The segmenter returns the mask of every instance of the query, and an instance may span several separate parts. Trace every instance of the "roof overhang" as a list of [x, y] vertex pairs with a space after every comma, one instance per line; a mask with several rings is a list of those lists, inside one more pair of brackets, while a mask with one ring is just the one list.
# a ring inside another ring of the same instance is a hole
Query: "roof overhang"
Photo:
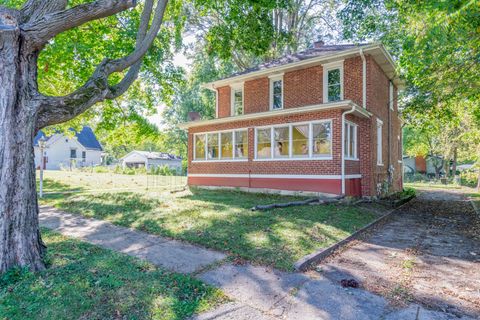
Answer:
[[346, 59], [360, 55], [360, 51], [362, 50], [364, 54], [371, 54], [374, 59], [382, 69], [390, 80], [392, 80], [396, 87], [400, 89], [404, 89], [404, 82], [399, 77], [396, 71], [393, 59], [383, 45], [378, 43], [367, 45], [330, 54], [311, 58], [274, 67], [259, 70], [219, 80], [203, 84], [202, 87], [214, 91], [218, 88], [236, 83], [260, 78], [284, 72], [288, 72], [313, 66], [337, 61], [340, 59]]
[[303, 107], [285, 109], [277, 110], [233, 116], [208, 120], [195, 121], [179, 124], [180, 129], [186, 129], [209, 125], [223, 124], [225, 123], [259, 119], [272, 117], [292, 115], [310, 112], [330, 110], [334, 109], [341, 110], [353, 110], [353, 114], [363, 118], [370, 118], [372, 114], [364, 108], [359, 106], [350, 100], [343, 100], [343, 101], [321, 104], [312, 105]]

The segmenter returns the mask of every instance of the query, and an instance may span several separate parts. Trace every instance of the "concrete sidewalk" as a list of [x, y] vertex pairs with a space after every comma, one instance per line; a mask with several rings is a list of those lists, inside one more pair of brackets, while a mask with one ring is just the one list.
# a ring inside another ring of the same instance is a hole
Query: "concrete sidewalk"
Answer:
[[221, 263], [227, 256], [223, 253], [117, 226], [107, 222], [65, 213], [49, 207], [42, 207], [40, 211], [40, 225], [66, 235], [100, 246], [134, 256], [169, 270], [182, 273], [195, 273], [199, 279], [211, 285], [218, 287], [234, 301], [224, 305], [213, 311], [196, 316], [195, 320], [225, 320], [229, 319], [242, 320], [304, 319], [342, 319], [346, 320], [369, 319], [400, 320], [400, 319], [437, 320], [453, 319], [447, 314], [426, 310], [416, 305], [412, 305], [405, 309], [397, 310], [392, 309], [384, 298], [361, 289], [344, 289], [339, 284], [319, 275], [313, 277], [306, 274], [281, 272], [270, 268], [248, 265], [234, 265], [227, 263]]

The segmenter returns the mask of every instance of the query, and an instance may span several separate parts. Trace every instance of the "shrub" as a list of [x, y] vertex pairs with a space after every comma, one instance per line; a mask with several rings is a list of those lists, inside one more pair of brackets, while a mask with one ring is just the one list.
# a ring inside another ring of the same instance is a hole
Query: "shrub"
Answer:
[[464, 171], [460, 173], [460, 184], [464, 186], [472, 187], [476, 187], [478, 183], [478, 172], [471, 170], [467, 171]]

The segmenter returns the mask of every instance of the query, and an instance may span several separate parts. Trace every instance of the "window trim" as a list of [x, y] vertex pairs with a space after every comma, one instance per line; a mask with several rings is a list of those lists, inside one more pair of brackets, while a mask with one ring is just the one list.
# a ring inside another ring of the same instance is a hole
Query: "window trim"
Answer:
[[[271, 111], [284, 109], [284, 75], [283, 73], [281, 74], [277, 74], [269, 76], [269, 110]], [[273, 89], [274, 91], [273, 83], [276, 81], [281, 81], [281, 108], [274, 109], [273, 106]]]
[[[377, 159], [377, 166], [383, 166], [383, 121], [377, 118], [376, 123], [376, 135], [377, 139], [376, 143], [377, 153], [376, 155]], [[379, 133], [379, 128], [380, 130], [380, 136]]]
[[[205, 132], [193, 133], [193, 159], [190, 161], [193, 163], [202, 163], [209, 162], [207, 163], [220, 162], [249, 162], [248, 153], [248, 145], [247, 148], [247, 157], [237, 158], [235, 156], [235, 149], [232, 150], [232, 158], [222, 159], [221, 148], [221, 133], [228, 132], [232, 132], [232, 138], [233, 148], [235, 148], [235, 140], [236, 132], [241, 131], [245, 131], [247, 134], [247, 142], [249, 138], [248, 128], [240, 128], [236, 129], [230, 129], [215, 131], [209, 131]], [[218, 134], [219, 144], [218, 142], [219, 152], [219, 157], [214, 159], [208, 159], [208, 143], [207, 134]], [[205, 158], [196, 160], [196, 136], [204, 134], [205, 138], [204, 154]]]
[[[323, 70], [323, 103], [329, 103], [336, 102], [344, 100], [344, 60], [339, 60], [341, 61], [337, 61], [330, 63], [322, 64]], [[339, 68], [340, 72], [340, 100], [336, 101], [329, 101], [328, 96], [328, 71], [334, 70]]]
[[[348, 141], [342, 141], [342, 143], [345, 143], [344, 150], [344, 155], [343, 155], [345, 160], [355, 161], [359, 161], [358, 152], [358, 126], [357, 124], [347, 120], [344, 121], [344, 126], [347, 125], [349, 126], [349, 129], [344, 132], [344, 137], [346, 137]], [[349, 151], [350, 139], [350, 127], [354, 127], [354, 141], [355, 139], [354, 148], [354, 152], [353, 156], [351, 155], [346, 155], [345, 153], [348, 149]], [[345, 131], [345, 128], [341, 129]]]
[[[233, 116], [237, 116], [245, 114], [245, 110], [244, 95], [244, 82], [240, 82], [242, 83], [238, 83], [230, 85], [231, 92], [230, 90], [231, 99], [230, 104], [231, 102], [231, 111], [230, 109], [231, 114], [229, 115]], [[237, 91], [241, 91], [242, 95], [242, 114], [235, 114], [235, 108], [234, 104], [235, 100], [235, 92]]]
[[[312, 161], [319, 160], [333, 160], [333, 119], [321, 119], [317, 120], [299, 122], [270, 125], [255, 127], [254, 136], [254, 152], [253, 161], [303, 161], [308, 160]], [[330, 156], [319, 156], [313, 154], [313, 124], [329, 123], [331, 132], [330, 143]], [[308, 147], [309, 151], [307, 157], [297, 157], [293, 156], [293, 134], [292, 136], [293, 126], [299, 126], [301, 125], [308, 125], [309, 127]], [[289, 157], [275, 157], [274, 152], [274, 128], [283, 128], [288, 126], [289, 130]], [[271, 153], [269, 158], [258, 158], [258, 148], [257, 141], [258, 131], [263, 129], [271, 129], [270, 133]]]

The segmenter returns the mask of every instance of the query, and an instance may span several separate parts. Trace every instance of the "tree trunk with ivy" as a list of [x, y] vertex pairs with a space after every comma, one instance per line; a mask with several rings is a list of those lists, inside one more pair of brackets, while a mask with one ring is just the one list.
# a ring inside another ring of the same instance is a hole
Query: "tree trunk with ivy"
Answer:
[[[68, 121], [87, 110], [91, 106], [106, 99], [113, 99], [124, 93], [137, 77], [143, 57], [156, 37], [162, 22], [167, 0], [146, 0], [137, 33], [135, 50], [121, 59], [106, 59], [98, 65], [95, 71], [84, 85], [69, 95], [56, 97], [44, 95], [37, 90], [37, 59], [41, 51], [50, 40], [60, 33], [80, 26], [90, 21], [107, 17], [136, 6], [136, 0], [99, 0], [67, 8], [67, 0], [27, 0], [20, 10], [0, 6], [0, 274], [13, 267], [27, 267], [34, 271], [45, 269], [43, 257], [46, 249], [41, 239], [39, 229], [33, 146], [34, 137], [39, 130], [47, 126]], [[128, 70], [120, 82], [114, 85], [108, 84], [108, 77], [112, 74]]]

